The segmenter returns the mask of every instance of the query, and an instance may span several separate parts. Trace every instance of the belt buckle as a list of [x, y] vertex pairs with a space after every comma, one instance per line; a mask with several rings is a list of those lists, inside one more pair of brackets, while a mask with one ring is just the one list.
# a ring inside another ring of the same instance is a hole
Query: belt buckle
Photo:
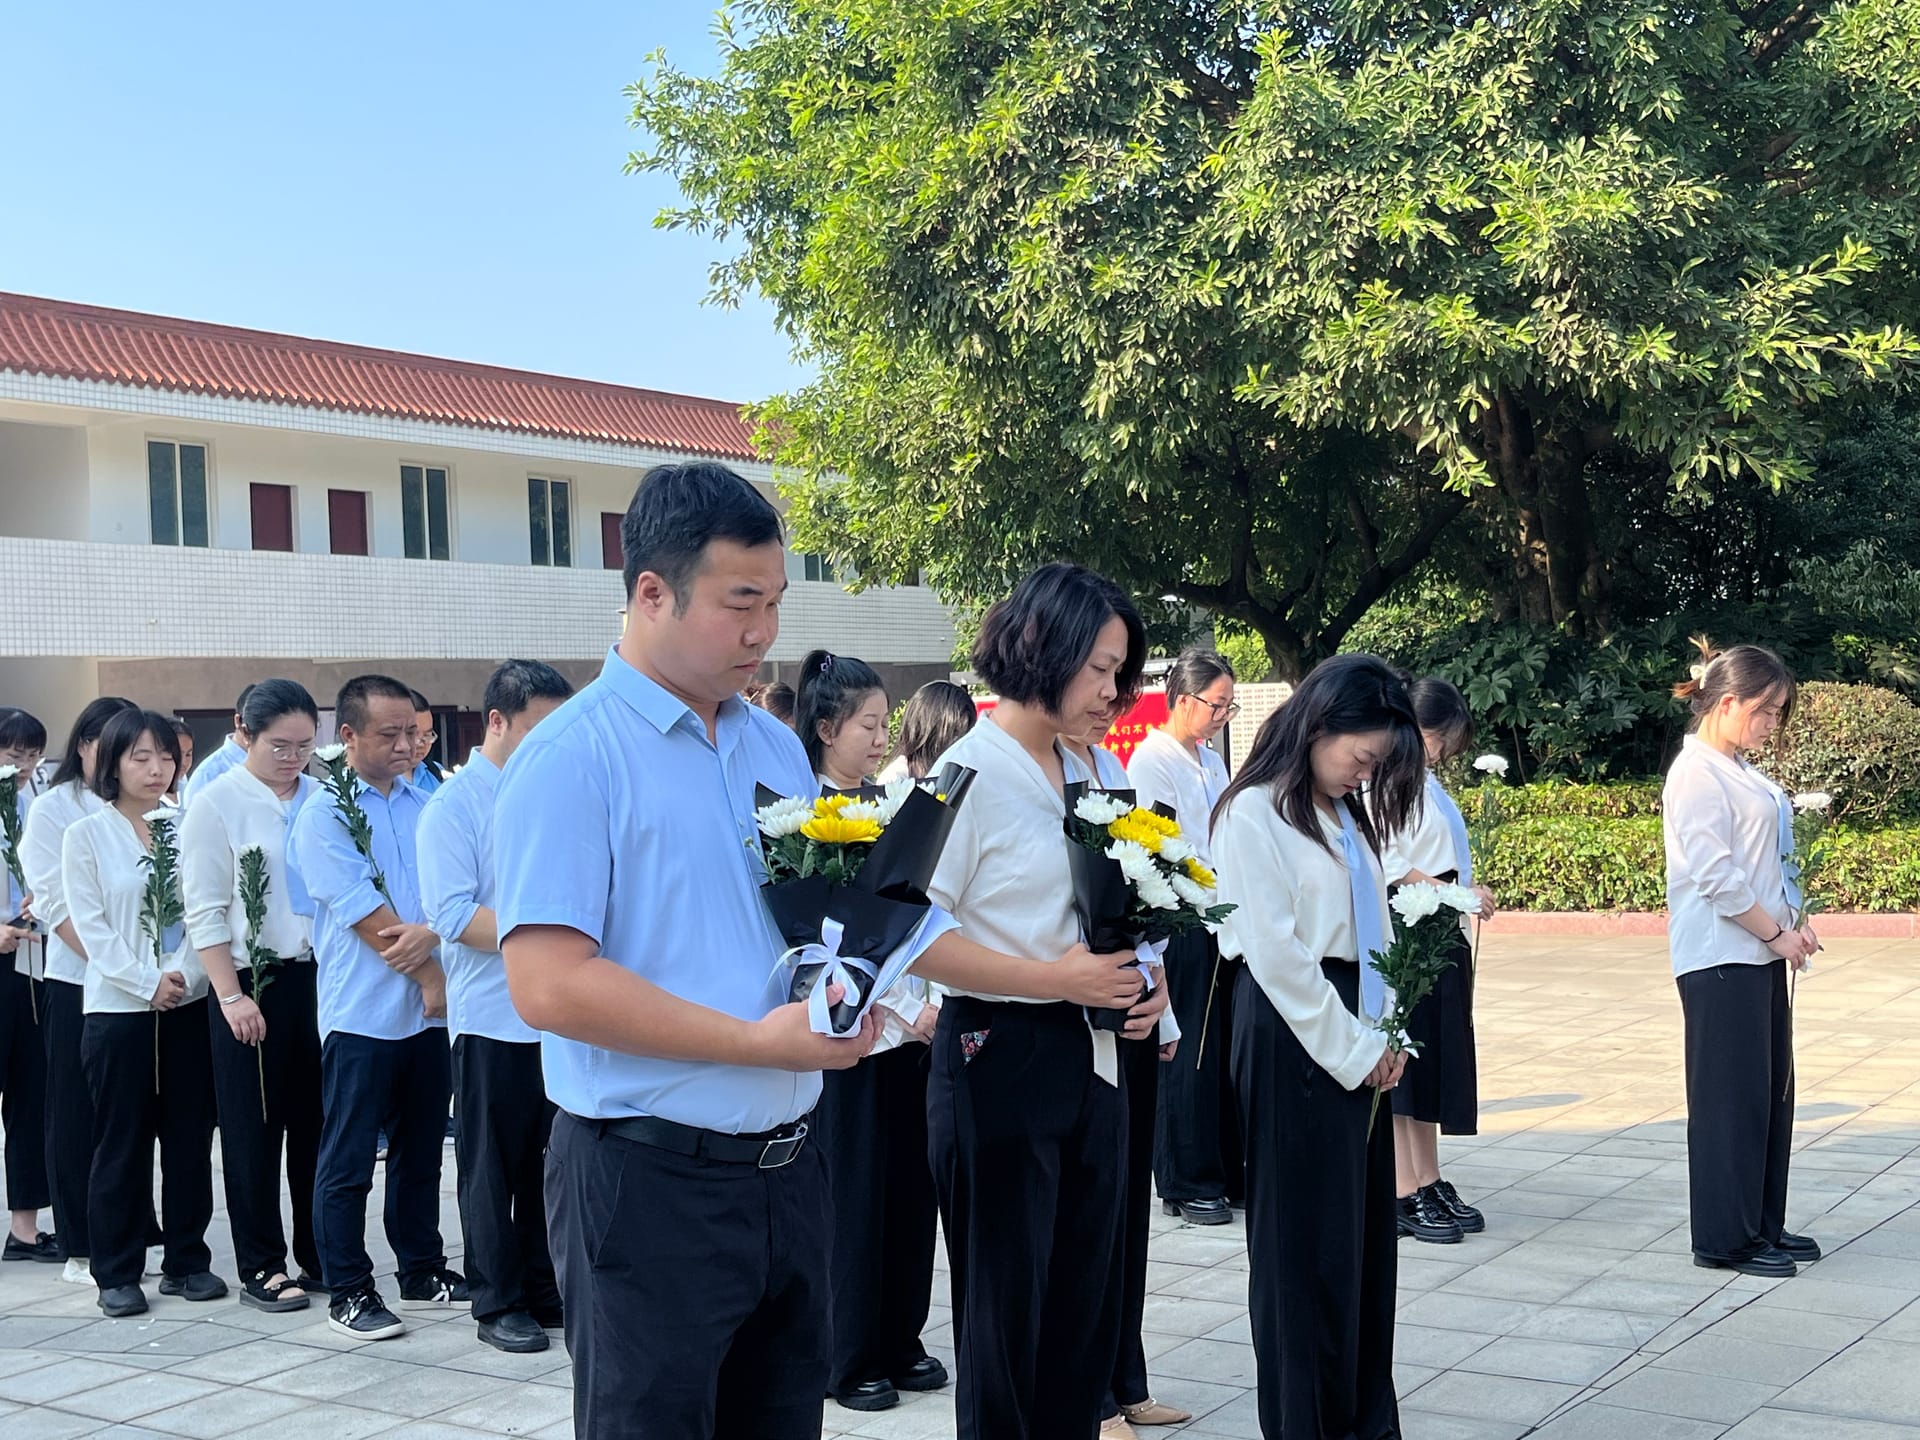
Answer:
[[803, 1121], [798, 1123], [795, 1133], [789, 1136], [776, 1138], [766, 1144], [757, 1163], [760, 1170], [769, 1170], [782, 1168], [794, 1161], [800, 1152], [808, 1135], [808, 1125]]

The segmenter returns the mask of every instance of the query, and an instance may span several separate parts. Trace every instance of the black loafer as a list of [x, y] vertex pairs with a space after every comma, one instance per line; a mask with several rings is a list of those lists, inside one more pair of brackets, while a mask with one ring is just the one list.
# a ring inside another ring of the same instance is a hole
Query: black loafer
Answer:
[[192, 1302], [207, 1302], [224, 1298], [229, 1293], [227, 1284], [219, 1277], [209, 1272], [204, 1271], [184, 1277], [163, 1276], [159, 1284], [159, 1290], [162, 1295], [179, 1297]]
[[1818, 1261], [1823, 1253], [1818, 1243], [1810, 1237], [1783, 1231], [1775, 1245], [1777, 1249], [1789, 1256], [1797, 1264], [1805, 1264]]
[[550, 1344], [548, 1335], [529, 1313], [522, 1311], [510, 1311], [489, 1319], [478, 1322], [478, 1335], [481, 1342], [507, 1353], [534, 1353], [546, 1351]]
[[1432, 1191], [1448, 1214], [1453, 1218], [1463, 1232], [1469, 1234], [1480, 1233], [1485, 1230], [1485, 1220], [1482, 1212], [1462, 1200], [1454, 1186], [1443, 1178], [1426, 1188]]
[[897, 1390], [909, 1392], [925, 1392], [939, 1390], [949, 1384], [950, 1376], [944, 1364], [936, 1357], [924, 1356], [905, 1371], [892, 1377], [892, 1383]]
[[64, 1258], [56, 1237], [45, 1232], [38, 1232], [34, 1241], [22, 1241], [9, 1233], [0, 1254], [0, 1261], [15, 1262], [62, 1263]]
[[1742, 1257], [1715, 1256], [1694, 1252], [1694, 1265], [1704, 1268], [1722, 1268], [1765, 1278], [1787, 1278], [1797, 1274], [1797, 1267], [1792, 1257], [1777, 1247], [1764, 1244], [1758, 1249]]
[[149, 1307], [142, 1288], [136, 1284], [102, 1289], [98, 1298], [99, 1307], [109, 1318], [122, 1318], [146, 1313]]
[[1462, 1242], [1463, 1234], [1460, 1226], [1428, 1187], [1396, 1199], [1397, 1235], [1403, 1237], [1411, 1237], [1426, 1243], [1451, 1244]]
[[1231, 1223], [1232, 1211], [1224, 1198], [1214, 1197], [1201, 1199], [1163, 1201], [1164, 1214], [1180, 1217], [1190, 1224], [1202, 1225], [1221, 1225]]
[[833, 1397], [837, 1404], [849, 1410], [870, 1412], [889, 1409], [899, 1404], [899, 1393], [891, 1382], [885, 1379], [875, 1379], [835, 1393]]

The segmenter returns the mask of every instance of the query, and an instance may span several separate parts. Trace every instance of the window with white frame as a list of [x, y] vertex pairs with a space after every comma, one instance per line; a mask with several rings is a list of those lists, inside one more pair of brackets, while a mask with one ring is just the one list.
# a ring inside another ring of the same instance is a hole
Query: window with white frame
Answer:
[[408, 559], [450, 560], [450, 509], [448, 471], [442, 467], [402, 464], [401, 469], [401, 487], [404, 553]]
[[833, 583], [837, 581], [836, 568], [824, 557], [808, 554], [803, 556], [804, 578], [808, 581]]
[[567, 480], [548, 477], [529, 477], [527, 482], [531, 563], [536, 566], [570, 567], [572, 563], [570, 500], [570, 484]]
[[157, 545], [210, 547], [210, 506], [207, 446], [200, 444], [160, 440], [147, 441], [151, 540]]

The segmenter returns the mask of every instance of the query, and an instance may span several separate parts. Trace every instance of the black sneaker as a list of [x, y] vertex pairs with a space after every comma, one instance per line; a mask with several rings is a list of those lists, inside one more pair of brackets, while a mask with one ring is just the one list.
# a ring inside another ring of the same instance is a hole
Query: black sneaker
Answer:
[[224, 1298], [229, 1292], [225, 1281], [207, 1270], [183, 1277], [163, 1276], [158, 1286], [159, 1294], [183, 1298], [192, 1302], [207, 1302]]
[[405, 1324], [385, 1306], [376, 1288], [368, 1284], [335, 1299], [330, 1306], [328, 1325], [333, 1331], [357, 1340], [382, 1340], [397, 1337], [405, 1331]]
[[1397, 1234], [1402, 1237], [1408, 1236], [1427, 1243], [1450, 1244], [1462, 1242], [1463, 1234], [1459, 1225], [1429, 1189], [1423, 1188], [1410, 1196], [1396, 1197]]
[[23, 1241], [9, 1233], [5, 1241], [4, 1248], [0, 1253], [0, 1261], [19, 1261], [45, 1263], [61, 1263], [64, 1258], [56, 1237], [46, 1232], [37, 1232], [34, 1241]]
[[1482, 1233], [1485, 1229], [1485, 1220], [1482, 1212], [1462, 1200], [1454, 1186], [1444, 1179], [1439, 1179], [1427, 1188], [1436, 1195], [1445, 1211], [1454, 1219], [1464, 1233]]
[[481, 1342], [507, 1353], [535, 1353], [547, 1351], [551, 1342], [544, 1328], [526, 1311], [509, 1311], [491, 1319], [478, 1321], [478, 1337]]
[[1704, 1268], [1722, 1268], [1764, 1278], [1788, 1278], [1797, 1273], [1797, 1265], [1790, 1255], [1777, 1247], [1763, 1243], [1742, 1256], [1719, 1256], [1695, 1251], [1693, 1259], [1695, 1265]]
[[469, 1289], [464, 1277], [457, 1272], [442, 1267], [424, 1276], [402, 1283], [398, 1305], [403, 1310], [416, 1310], [470, 1305]]

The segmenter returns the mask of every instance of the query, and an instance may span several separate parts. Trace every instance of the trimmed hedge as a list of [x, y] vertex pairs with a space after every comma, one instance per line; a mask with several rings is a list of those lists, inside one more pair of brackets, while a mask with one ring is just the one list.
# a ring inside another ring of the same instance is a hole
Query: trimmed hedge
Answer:
[[[1503, 812], [1509, 819], [1563, 817], [1614, 819], [1659, 816], [1662, 788], [1661, 780], [1619, 781], [1595, 784], [1551, 779], [1520, 786], [1504, 786], [1498, 791]], [[1478, 792], [1457, 791], [1463, 809], [1473, 807]]]
[[[1666, 908], [1664, 843], [1659, 816], [1638, 815], [1617, 819], [1543, 814], [1512, 819], [1498, 830], [1493, 858], [1479, 879], [1491, 887], [1504, 908], [1535, 911], [1660, 911]], [[1920, 825], [1861, 830], [1835, 826], [1825, 885], [1831, 911], [1920, 911]], [[1543, 787], [1514, 787], [1510, 794]], [[1614, 787], [1564, 787], [1587, 790]]]

